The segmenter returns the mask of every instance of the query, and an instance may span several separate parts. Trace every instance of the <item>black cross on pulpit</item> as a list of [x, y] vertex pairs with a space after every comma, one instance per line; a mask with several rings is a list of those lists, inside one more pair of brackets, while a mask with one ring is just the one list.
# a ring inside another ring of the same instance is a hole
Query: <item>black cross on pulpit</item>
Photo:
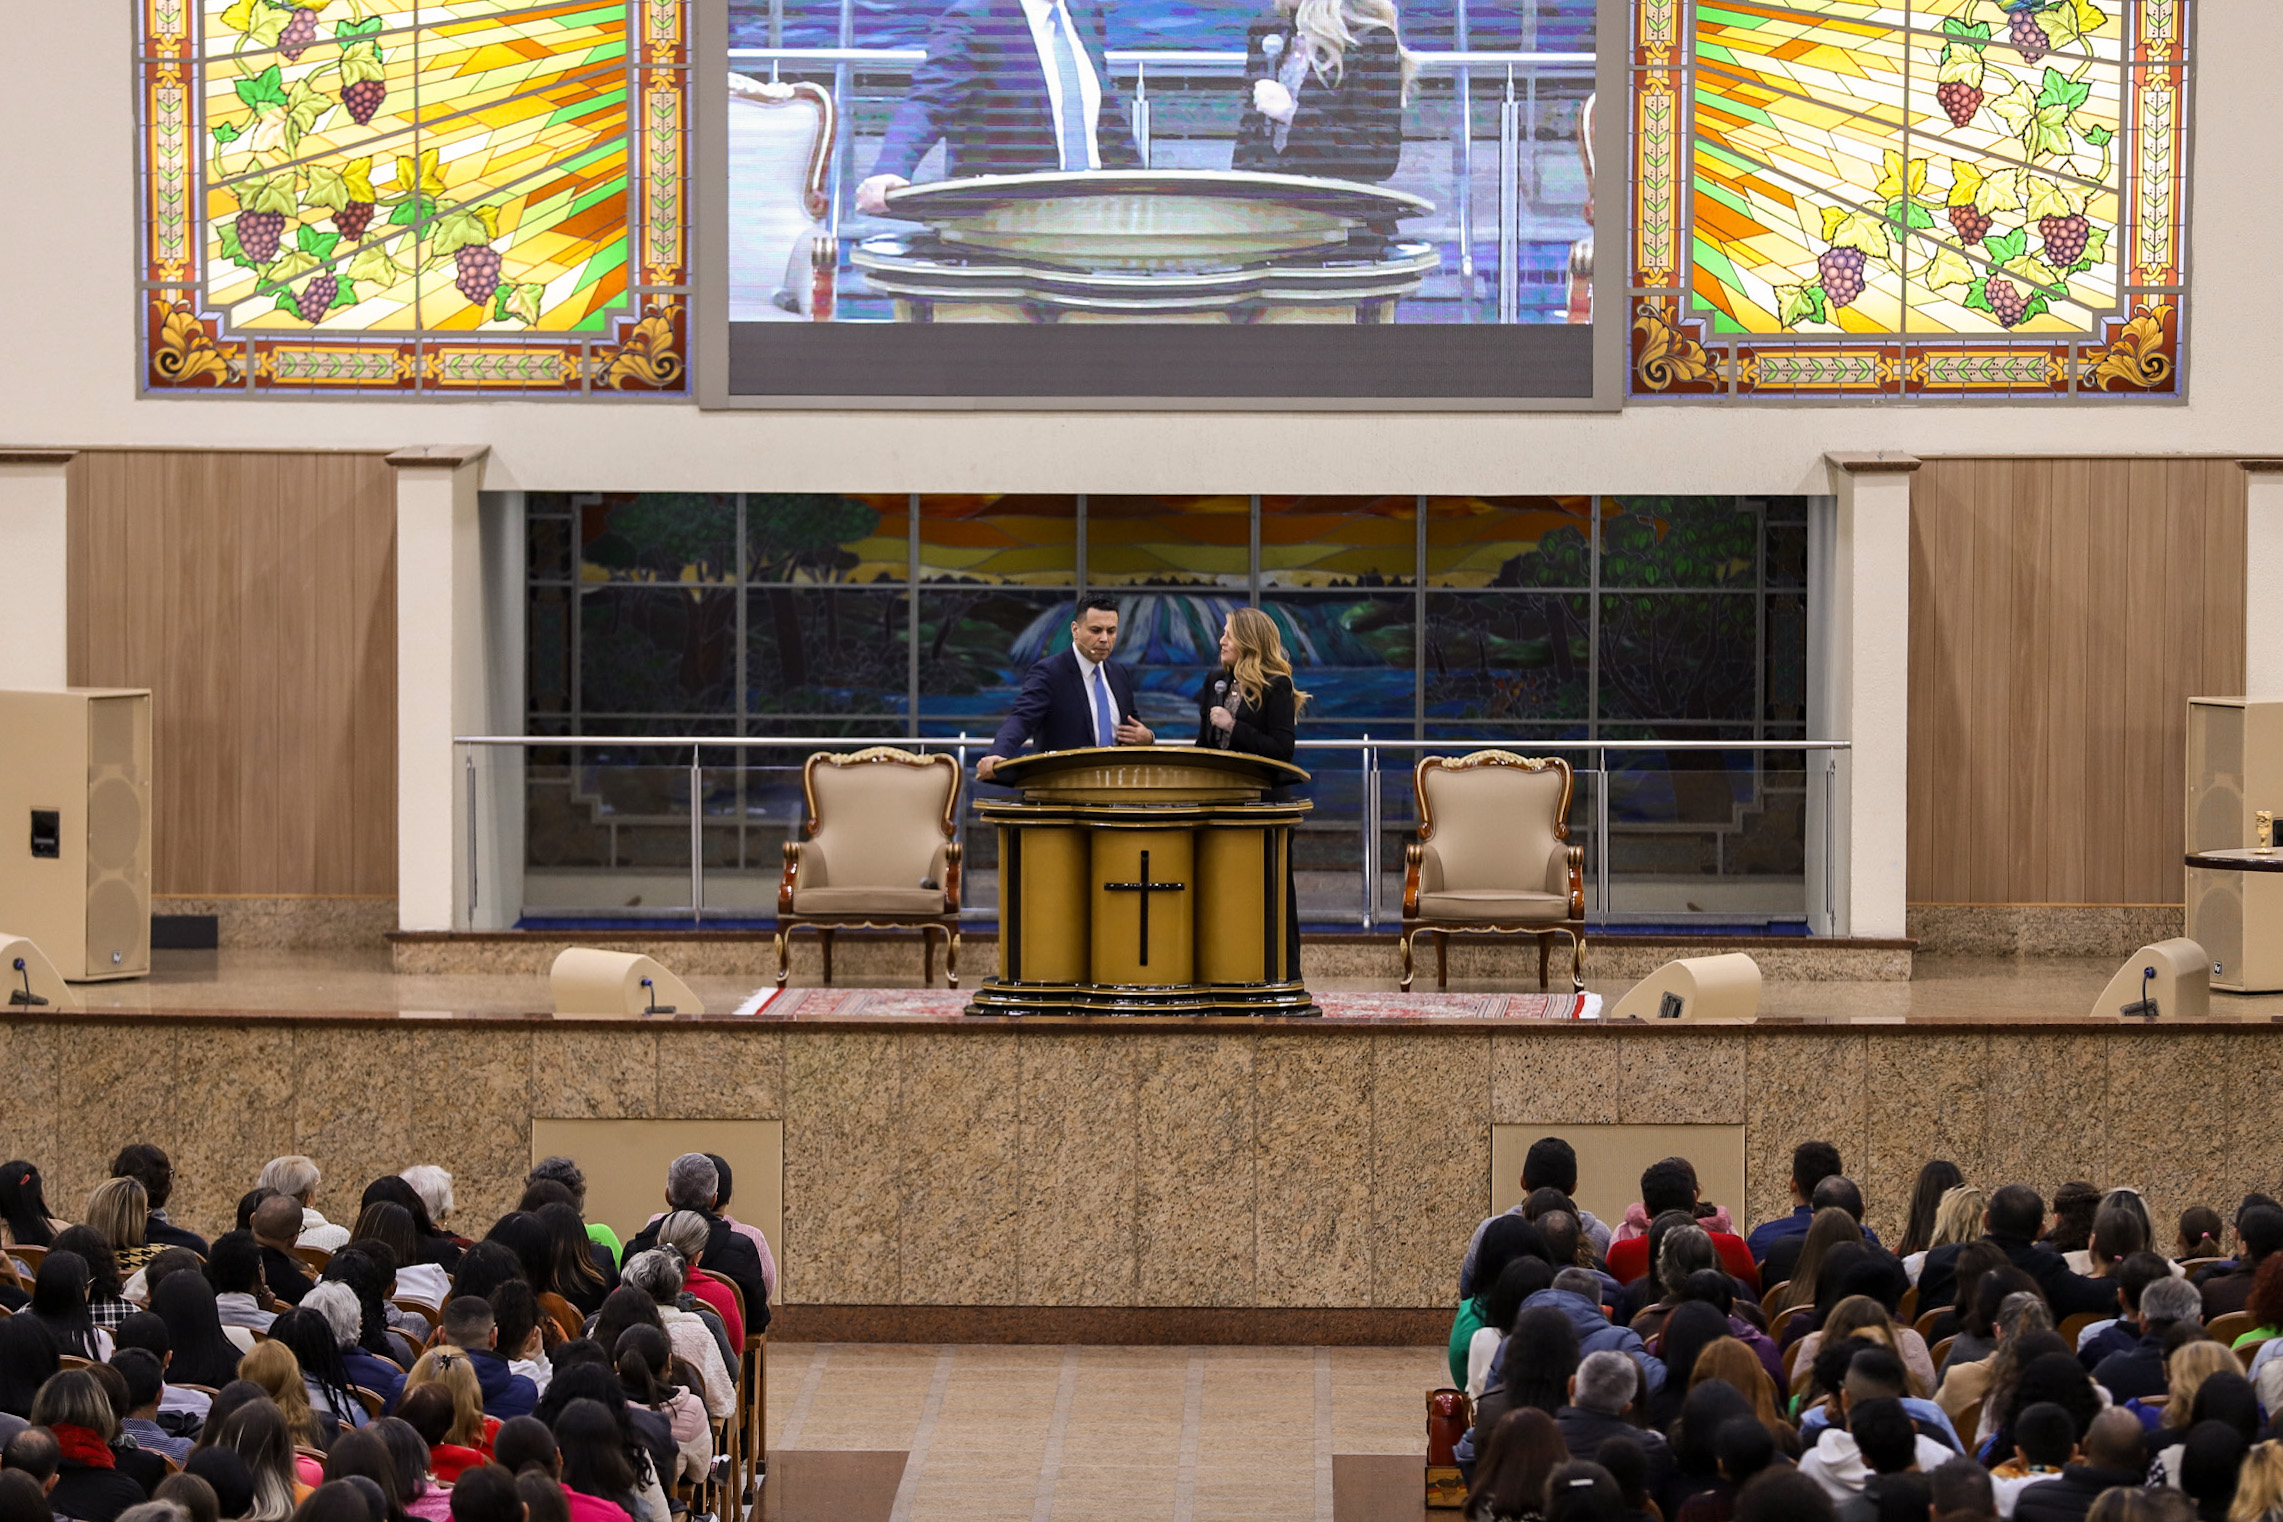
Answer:
[[1104, 883], [1104, 889], [1111, 891], [1133, 891], [1140, 894], [1139, 932], [1140, 936], [1139, 966], [1149, 965], [1149, 914], [1150, 896], [1153, 892], [1178, 891], [1185, 889], [1184, 883], [1167, 881], [1152, 881], [1150, 877], [1150, 852], [1145, 849], [1140, 852], [1139, 881]]

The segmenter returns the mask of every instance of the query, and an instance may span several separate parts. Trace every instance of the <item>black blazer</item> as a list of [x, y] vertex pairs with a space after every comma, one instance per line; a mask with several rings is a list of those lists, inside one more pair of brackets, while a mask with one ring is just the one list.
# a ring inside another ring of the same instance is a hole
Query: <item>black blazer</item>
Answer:
[[[1219, 670], [1208, 675], [1198, 693], [1199, 729], [1196, 744], [1203, 748], [1226, 749], [1291, 763], [1295, 755], [1296, 704], [1294, 687], [1290, 677], [1269, 677], [1259, 708], [1237, 700], [1241, 698], [1233, 678]], [[1229, 706], [1235, 721], [1224, 746], [1222, 732], [1210, 722], [1210, 712], [1216, 706]], [[1214, 690], [1216, 680], [1230, 683], [1226, 695], [1217, 701]]]
[[[955, 0], [930, 30], [925, 52], [891, 118], [872, 172], [911, 176], [938, 140], [946, 142], [945, 178], [1060, 170], [1061, 162], [1045, 69], [1020, 0]], [[1076, 39], [1085, 51], [1102, 90], [1095, 142], [1103, 169], [1140, 168], [1126, 105], [1105, 63], [1103, 18], [1090, 0], [1064, 0]]]
[[1394, 175], [1400, 156], [1402, 99], [1401, 57], [1395, 34], [1381, 27], [1363, 29], [1345, 58], [1336, 87], [1309, 71], [1296, 95], [1296, 108], [1283, 151], [1276, 149], [1273, 133], [1276, 124], [1252, 106], [1253, 85], [1277, 75], [1261, 42], [1270, 34], [1283, 37], [1283, 57], [1297, 47], [1291, 23], [1278, 15], [1256, 20], [1248, 30], [1242, 109], [1232, 160], [1233, 169], [1380, 183]]
[[[1041, 752], [1091, 747], [1099, 743], [1077, 656], [1068, 648], [1031, 666], [989, 753], [1005, 760], [1020, 754], [1027, 739]], [[1111, 725], [1137, 713], [1132, 676], [1125, 666], [1114, 660], [1104, 663], [1103, 672], [1117, 711]]]

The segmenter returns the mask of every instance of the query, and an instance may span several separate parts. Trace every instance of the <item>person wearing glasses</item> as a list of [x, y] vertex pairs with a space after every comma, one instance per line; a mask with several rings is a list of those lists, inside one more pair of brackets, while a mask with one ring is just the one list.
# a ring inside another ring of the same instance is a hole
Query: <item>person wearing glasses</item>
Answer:
[[1273, 10], [1248, 27], [1243, 109], [1232, 157], [1233, 169], [1377, 183], [1388, 180], [1398, 168], [1402, 142], [1402, 114], [1415, 66], [1402, 44], [1396, 0], [1278, 0]]

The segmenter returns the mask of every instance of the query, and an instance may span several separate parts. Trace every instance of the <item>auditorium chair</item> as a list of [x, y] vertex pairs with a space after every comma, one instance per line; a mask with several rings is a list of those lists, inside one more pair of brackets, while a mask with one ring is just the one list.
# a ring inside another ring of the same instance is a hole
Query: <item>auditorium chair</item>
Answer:
[[932, 986], [934, 935], [946, 935], [948, 985], [958, 987], [960, 845], [955, 838], [961, 776], [955, 758], [945, 753], [924, 756], [882, 745], [847, 754], [817, 753], [807, 758], [802, 777], [807, 809], [806, 839], [785, 842], [775, 941], [778, 987], [788, 980], [790, 935], [803, 927], [820, 932], [825, 983], [831, 984], [833, 936], [839, 928], [917, 929], [923, 937], [923, 981]]
[[832, 95], [817, 84], [763, 81], [733, 72], [729, 75], [728, 132], [731, 178], [729, 260], [731, 318], [737, 321], [794, 321], [816, 316], [812, 251], [820, 238], [830, 244], [825, 176], [834, 146], [836, 119]]
[[1528, 758], [1495, 749], [1456, 758], [1425, 756], [1414, 770], [1419, 839], [1407, 846], [1401, 933], [1402, 990], [1411, 990], [1415, 939], [1424, 932], [1435, 939], [1438, 989], [1447, 988], [1447, 938], [1453, 934], [1525, 935], [1538, 940], [1540, 989], [1546, 988], [1551, 938], [1566, 934], [1572, 946], [1572, 990], [1582, 990], [1585, 934], [1582, 848], [1566, 844], [1574, 778], [1569, 763], [1559, 758]]

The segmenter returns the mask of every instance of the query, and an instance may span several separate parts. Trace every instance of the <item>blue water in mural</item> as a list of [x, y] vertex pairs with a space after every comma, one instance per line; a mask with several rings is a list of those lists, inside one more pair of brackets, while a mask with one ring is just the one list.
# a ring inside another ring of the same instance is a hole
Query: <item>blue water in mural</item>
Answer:
[[[1268, 7], [1239, 0], [1192, 4], [1190, 0], [1118, 0], [1106, 8], [1109, 46], [1114, 49], [1241, 49], [1248, 22]], [[1534, 8], [1515, 0], [1499, 3], [1470, 0], [1466, 7], [1468, 46], [1476, 50], [1514, 50], [1525, 45], [1527, 12], [1535, 8], [1535, 45], [1540, 51], [1591, 52], [1594, 44], [1594, 0], [1537, 0]], [[852, 44], [864, 47], [920, 47], [942, 5], [891, 0], [854, 0]], [[1458, 0], [1407, 0], [1402, 6], [1404, 39], [1415, 48], [1443, 50], [1456, 46]], [[840, 41], [838, 0], [787, 0], [783, 7], [785, 45], [800, 47], [835, 46]], [[732, 46], [766, 46], [769, 6], [752, 0], [739, 0], [730, 13]]]

